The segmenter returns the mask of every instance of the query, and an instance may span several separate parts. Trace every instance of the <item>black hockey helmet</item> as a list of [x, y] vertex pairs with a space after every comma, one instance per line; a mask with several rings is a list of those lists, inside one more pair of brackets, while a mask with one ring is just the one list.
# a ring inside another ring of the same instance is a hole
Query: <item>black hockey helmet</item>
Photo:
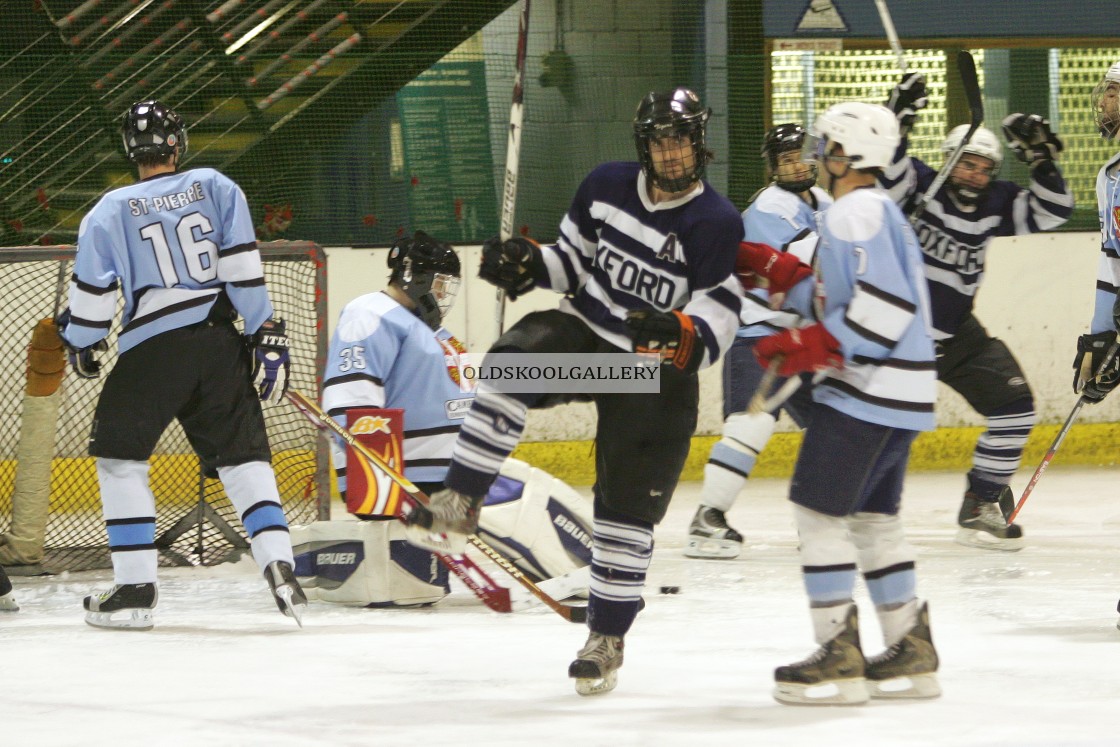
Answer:
[[179, 146], [177, 163], [187, 152], [188, 140], [184, 121], [177, 113], [157, 100], [146, 100], [132, 105], [125, 113], [121, 127], [122, 137], [126, 153], [130, 161], [137, 162], [150, 159], [164, 159], [175, 155], [175, 145]]
[[413, 236], [400, 238], [390, 249], [387, 262], [391, 272], [389, 280], [415, 302], [420, 318], [434, 330], [439, 328], [442, 319], [452, 307], [458, 291], [461, 274], [461, 267], [459, 259], [451, 245], [440, 241], [421, 231], [417, 231]]
[[[647, 179], [660, 189], [672, 193], [684, 191], [702, 179], [710, 155], [706, 146], [706, 126], [711, 110], [703, 106], [698, 96], [687, 88], [680, 87], [668, 92], [649, 92], [638, 105], [633, 124], [634, 134], [639, 161]], [[652, 141], [663, 141], [668, 138], [676, 138], [686, 152], [683, 173], [662, 175], [656, 170], [651, 149]]]
[[815, 162], [811, 164], [800, 161], [796, 169], [779, 169], [779, 155], [789, 152], [801, 152], [806, 138], [806, 131], [801, 125], [794, 123], [779, 124], [767, 132], [764, 137], [761, 153], [770, 171], [772, 181], [780, 187], [789, 191], [800, 193], [810, 189], [817, 181], [817, 168]]

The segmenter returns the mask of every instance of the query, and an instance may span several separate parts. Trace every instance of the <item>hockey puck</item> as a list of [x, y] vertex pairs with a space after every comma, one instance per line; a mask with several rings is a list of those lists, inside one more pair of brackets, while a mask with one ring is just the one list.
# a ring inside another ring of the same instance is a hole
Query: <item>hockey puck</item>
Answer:
[[680, 594], [680, 586], [660, 586], [660, 594], [671, 595]]

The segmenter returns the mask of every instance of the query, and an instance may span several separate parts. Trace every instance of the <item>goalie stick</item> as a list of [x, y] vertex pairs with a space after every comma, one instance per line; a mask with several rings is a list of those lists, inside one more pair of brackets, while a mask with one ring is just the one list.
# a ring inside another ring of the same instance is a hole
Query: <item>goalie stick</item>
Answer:
[[[515, 73], [510, 115], [499, 237], [503, 244], [513, 237], [521, 139], [524, 107], [524, 82], [526, 65], [530, 0], [522, 0], [523, 4], [520, 16], [515, 65]], [[505, 301], [505, 292], [498, 288], [496, 313], [498, 338], [504, 333]]]
[[[1012, 523], [1023, 507], [1027, 499], [1043, 475], [1072, 426], [1082, 407], [1089, 401], [1081, 395], [1032, 477], [1016, 505], [1007, 518], [1008, 526]], [[1117, 340], [1112, 343], [1096, 372], [1096, 376], [1100, 376], [1106, 368], [1110, 365], [1120, 349], [1120, 334], [1118, 334]]]
[[[409, 499], [423, 505], [428, 505], [428, 497], [419, 488], [355, 438], [350, 431], [337, 423], [315, 403], [297, 390], [289, 390], [285, 395], [290, 402], [314, 423], [336, 434], [356, 452], [403, 489]], [[562, 617], [571, 622], [581, 623], [586, 621], [586, 607], [563, 605], [544, 591], [507, 559], [475, 535], [470, 535], [468, 542], [519, 583], [534, 596]], [[462, 580], [491, 608], [504, 612], [512, 611], [509, 590], [495, 584], [466, 556], [454, 556], [454, 562], [447, 567]], [[483, 587], [459, 564], [465, 562], [466, 566], [489, 581], [490, 588]], [[436, 553], [442, 562], [446, 556]], [[404, 516], [398, 513], [397, 518], [403, 521]], [[497, 609], [496, 603], [501, 603], [502, 609]]]
[[957, 59], [962, 83], [970, 111], [970, 119], [969, 128], [960, 143], [949, 157], [928, 188], [918, 200], [909, 217], [911, 224], [915, 223], [930, 202], [949, 177], [974, 134], [983, 121], [984, 115], [983, 103], [974, 60], [968, 51], [960, 50]]

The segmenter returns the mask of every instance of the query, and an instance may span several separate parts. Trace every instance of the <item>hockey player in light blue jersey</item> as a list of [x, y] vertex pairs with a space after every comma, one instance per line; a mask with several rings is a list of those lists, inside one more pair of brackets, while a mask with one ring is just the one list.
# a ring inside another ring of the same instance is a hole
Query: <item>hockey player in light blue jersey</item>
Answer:
[[[1074, 391], [1092, 403], [1101, 402], [1120, 382], [1120, 355], [1114, 356], [1105, 368], [1100, 370], [1120, 333], [1120, 151], [1111, 157], [1099, 170], [1096, 181], [1096, 196], [1101, 235], [1101, 254], [1099, 259], [1093, 315], [1089, 333], [1078, 337], [1076, 356], [1073, 366], [1075, 373], [1073, 383]], [[1092, 92], [1092, 106], [1099, 133], [1108, 142], [1120, 141], [1120, 60], [1111, 66]], [[1116, 609], [1120, 613], [1120, 601]]]
[[[404, 409], [404, 450], [405, 476], [429, 495], [441, 489], [451, 458], [451, 449], [475, 394], [462, 369], [467, 365], [464, 347], [440, 322], [455, 301], [460, 281], [460, 262], [452, 247], [421, 232], [396, 242], [389, 254], [390, 279], [385, 291], [361, 295], [344, 307], [331, 340], [324, 377], [323, 409], [345, 427], [347, 409], [359, 407]], [[332, 456], [341, 491], [345, 491], [345, 454], [340, 444], [332, 439]]]
[[[934, 334], [938, 345], [938, 379], [962, 395], [988, 422], [975, 447], [958, 518], [957, 543], [984, 549], [1015, 551], [1022, 548], [1022, 529], [1017, 525], [1008, 526], [1006, 519], [1015, 504], [1010, 482], [1020, 464], [1022, 452], [1036, 419], [1032, 393], [1021, 367], [1005, 343], [989, 335], [973, 313], [973, 304], [984, 274], [986, 250], [993, 237], [1028, 234], [1060, 227], [1072, 214], [1073, 200], [1056, 162], [1063, 144], [1039, 115], [1011, 114], [1003, 121], [1003, 130], [1014, 155], [1029, 166], [1031, 179], [1028, 189], [996, 177], [1003, 159], [1003, 147], [995, 134], [983, 127], [976, 130], [944, 185], [934, 194], [916, 220], [915, 229], [921, 243], [932, 306]], [[911, 212], [938, 175], [930, 166], [906, 154], [906, 135], [927, 100], [922, 74], [910, 73], [894, 88], [888, 105], [897, 113], [904, 138], [891, 166], [883, 172], [881, 183], [903, 209]], [[947, 158], [961, 143], [969, 127], [962, 124], [951, 131], [941, 147]]]
[[[98, 379], [120, 291], [125, 301], [118, 343], [119, 355], [99, 397], [91, 432], [89, 454], [94, 455], [116, 584], [105, 593], [85, 598], [86, 621], [95, 626], [150, 629], [157, 595], [156, 505], [148, 481], [149, 458], [165, 428], [178, 419], [207, 474], [219, 476], [250, 538], [252, 550], [282, 613], [299, 621], [307, 600], [294, 576], [291, 542], [273, 471], [260, 400], [278, 401], [286, 391], [289, 357], [284, 322], [274, 319], [246, 199], [237, 185], [214, 169], [177, 170], [189, 142], [182, 118], [158, 101], [143, 101], [128, 108], [121, 127], [126, 154], [139, 170], [140, 182], [106, 193], [81, 222], [69, 306], [58, 322], [76, 374]], [[239, 313], [244, 319], [245, 339], [232, 324]]]
[[[742, 546], [742, 535], [727, 524], [726, 512], [730, 509], [775, 428], [777, 412], [747, 413], [749, 402], [764, 374], [752, 352], [757, 340], [778, 330], [796, 325], [801, 317], [792, 311], [771, 308], [771, 295], [767, 289], [756, 287], [746, 290], [737, 338], [725, 356], [723, 367], [723, 406], [724, 424], [721, 440], [714, 445], [705, 468], [701, 503], [690, 525], [684, 553], [687, 557], [712, 558], [737, 558]], [[758, 193], [743, 215], [746, 241], [760, 242], [801, 256], [806, 264], [812, 264], [811, 253], [816, 247], [816, 215], [832, 203], [831, 197], [816, 185], [817, 165], [805, 163], [800, 156], [806, 131], [799, 124], [787, 123], [771, 129], [764, 137], [762, 151], [772, 183]], [[804, 425], [804, 410], [810, 398], [807, 387], [795, 393], [782, 407], [798, 425]]]
[[[877, 172], [888, 165], [900, 138], [893, 112], [882, 106], [854, 102], [834, 105], [815, 120], [806, 148], [820, 165], [822, 183], [836, 199], [821, 221], [814, 279], [808, 277], [791, 290], [787, 300], [808, 322], [763, 339], [754, 348], [764, 366], [778, 360], [783, 376], [818, 370], [825, 374], [816, 388], [790, 491], [799, 538], [799, 551], [815, 637], [821, 648], [809, 659], [776, 669], [775, 699], [788, 704], [854, 704], [874, 697], [932, 697], [939, 693], [935, 674], [938, 662], [929, 631], [928, 607], [916, 598], [915, 554], [904, 535], [898, 513], [911, 444], [919, 431], [933, 429], [936, 381], [929, 303], [917, 239], [898, 207], [876, 185]], [[878, 615], [886, 652], [864, 661], [853, 593], [858, 572], [862, 573]], [[773, 256], [776, 250], [752, 244], [754, 253]]]

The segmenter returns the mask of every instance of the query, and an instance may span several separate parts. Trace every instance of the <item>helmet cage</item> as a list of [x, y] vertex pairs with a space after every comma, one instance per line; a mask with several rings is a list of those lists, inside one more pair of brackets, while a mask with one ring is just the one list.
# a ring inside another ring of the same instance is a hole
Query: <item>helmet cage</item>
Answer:
[[121, 127], [122, 142], [128, 159], [135, 163], [150, 160], [162, 160], [176, 155], [176, 166], [188, 150], [188, 137], [183, 119], [174, 111], [160, 102], [152, 99], [134, 104], [125, 112]]
[[[1001, 142], [991, 130], [979, 126], [962, 150], [961, 155], [972, 155], [988, 159], [992, 162], [990, 178], [987, 184], [979, 188], [963, 183], [951, 173], [946, 182], [946, 187], [956, 201], [965, 206], [973, 206], [979, 204], [989, 193], [992, 183], [998, 175], [1003, 161], [1003, 150]], [[946, 159], [950, 158], [969, 129], [970, 125], [960, 125], [952, 129], [942, 144], [941, 149]]]
[[[1111, 66], [1102, 79], [1094, 88], [1091, 95], [1091, 104], [1094, 115], [1095, 123], [1101, 136], [1107, 140], [1120, 138], [1120, 61]], [[1110, 111], [1105, 111], [1106, 100], [1111, 102], [1108, 107]]]
[[808, 169], [801, 178], [792, 178], [788, 175], [783, 175], [779, 157], [785, 153], [802, 151], [806, 136], [804, 128], [794, 122], [777, 126], [766, 133], [761, 150], [762, 155], [771, 174], [771, 180], [779, 187], [791, 192], [800, 193], [809, 189], [816, 183], [818, 174], [816, 160], [806, 161], [803, 156], [798, 162]]
[[415, 303], [420, 318], [432, 329], [438, 329], [441, 322], [453, 305], [459, 289], [461, 269], [459, 259], [450, 245], [439, 241], [418, 230], [413, 237], [402, 238], [391, 248], [388, 259], [391, 274], [389, 279]]
[[[665, 93], [650, 92], [640, 103], [633, 124], [635, 143], [639, 162], [647, 179], [661, 190], [671, 193], [683, 192], [703, 179], [709, 155], [706, 144], [706, 123], [710, 115], [710, 109], [704, 108], [695, 93], [685, 88], [678, 88], [671, 92]], [[664, 174], [659, 171], [653, 154], [656, 140], [659, 148], [679, 146], [682, 154], [683, 174]]]

